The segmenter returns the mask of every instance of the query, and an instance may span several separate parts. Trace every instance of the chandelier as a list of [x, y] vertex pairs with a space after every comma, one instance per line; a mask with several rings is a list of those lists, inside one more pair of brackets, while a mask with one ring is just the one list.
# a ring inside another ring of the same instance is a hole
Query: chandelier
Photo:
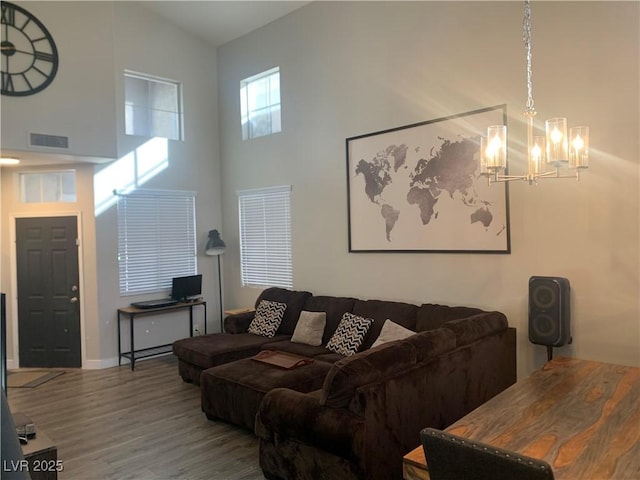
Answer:
[[[525, 0], [523, 27], [523, 37], [526, 54], [527, 90], [528, 95], [524, 114], [527, 124], [527, 154], [528, 172], [524, 175], [504, 175], [507, 157], [507, 125], [494, 125], [487, 128], [487, 136], [480, 139], [480, 173], [488, 178], [489, 184], [496, 182], [507, 182], [513, 180], [524, 180], [536, 185], [538, 180], [552, 178], [580, 178], [580, 170], [588, 168], [589, 130], [588, 126], [579, 126], [570, 128], [567, 136], [567, 118], [552, 118], [545, 122], [546, 137], [534, 135], [534, 118], [536, 114], [533, 97], [531, 50], [531, 15], [530, 0]], [[568, 166], [574, 174], [561, 174], [561, 168]]]

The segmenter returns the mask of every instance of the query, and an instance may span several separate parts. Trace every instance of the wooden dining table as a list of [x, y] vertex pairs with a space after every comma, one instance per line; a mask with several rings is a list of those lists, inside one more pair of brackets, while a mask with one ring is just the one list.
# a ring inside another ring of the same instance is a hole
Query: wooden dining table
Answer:
[[[556, 480], [640, 480], [640, 368], [579, 359], [559, 357], [550, 361], [526, 378], [518, 382], [447, 428], [447, 432], [546, 461], [551, 465]], [[423, 446], [419, 446], [403, 458], [404, 480], [429, 479]]]

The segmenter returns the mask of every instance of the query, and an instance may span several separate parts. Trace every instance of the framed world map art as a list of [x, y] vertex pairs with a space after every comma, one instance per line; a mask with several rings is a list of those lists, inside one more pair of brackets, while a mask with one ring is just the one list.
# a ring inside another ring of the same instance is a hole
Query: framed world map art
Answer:
[[346, 139], [348, 181], [349, 252], [510, 253], [510, 238], [507, 182], [489, 185], [486, 177], [480, 175], [480, 137], [489, 125], [506, 125], [506, 104]]

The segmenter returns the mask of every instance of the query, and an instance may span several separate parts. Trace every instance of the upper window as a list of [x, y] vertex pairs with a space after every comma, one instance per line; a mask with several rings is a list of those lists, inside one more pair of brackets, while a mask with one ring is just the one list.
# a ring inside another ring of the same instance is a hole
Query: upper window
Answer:
[[280, 82], [279, 66], [267, 71], [240, 81], [242, 139], [244, 140], [281, 132]]
[[240, 236], [241, 274], [242, 285], [258, 287], [275, 286], [286, 288], [292, 288], [292, 259], [290, 205], [290, 186], [285, 186], [260, 189], [238, 191]]
[[118, 251], [120, 290], [121, 295], [155, 292], [170, 290], [173, 277], [193, 275], [197, 273], [197, 257], [195, 231], [195, 196], [193, 192], [153, 190], [136, 190], [134, 193], [118, 195], [118, 230], [119, 246]]
[[74, 170], [69, 171], [26, 173], [20, 173], [21, 198], [24, 203], [72, 202], [76, 202], [76, 179]]
[[148, 137], [161, 137], [173, 140], [183, 140], [182, 113], [182, 104], [181, 85], [177, 82], [128, 71], [125, 71], [125, 129], [127, 135], [138, 135]]

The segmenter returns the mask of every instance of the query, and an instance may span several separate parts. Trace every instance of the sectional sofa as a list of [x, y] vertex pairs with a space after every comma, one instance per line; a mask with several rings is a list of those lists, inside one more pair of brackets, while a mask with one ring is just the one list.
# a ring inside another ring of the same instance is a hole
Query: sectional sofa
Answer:
[[[308, 292], [269, 288], [261, 293], [255, 303], [256, 311], [227, 317], [224, 323], [226, 332], [183, 339], [174, 343], [173, 351], [179, 360], [179, 373], [183, 380], [200, 385], [203, 410], [209, 419], [220, 419], [254, 431], [260, 442], [260, 465], [268, 479], [402, 479], [402, 455], [420, 444], [419, 431], [425, 427], [444, 428], [511, 385], [516, 381], [515, 329], [509, 328], [505, 315], [474, 308], [426, 304], [420, 305], [380, 300], [363, 300], [347, 297], [315, 296]], [[253, 357], [266, 350], [297, 354], [313, 360], [299, 368], [283, 369], [257, 361]]]

